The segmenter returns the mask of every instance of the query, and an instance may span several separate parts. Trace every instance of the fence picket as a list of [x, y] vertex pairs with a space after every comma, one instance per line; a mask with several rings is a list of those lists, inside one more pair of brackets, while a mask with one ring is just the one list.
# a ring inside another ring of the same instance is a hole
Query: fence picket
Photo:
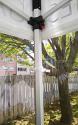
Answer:
[[[35, 77], [34, 75], [32, 76], [12, 76], [6, 77], [8, 76], [1, 77], [0, 75], [0, 124], [9, 119], [12, 119], [17, 117], [18, 116], [24, 115], [28, 112], [30, 111], [34, 111], [35, 109], [35, 88], [34, 90], [35, 86]], [[55, 77], [49, 76], [44, 75], [43, 77], [44, 91], [44, 105], [46, 104], [50, 104], [55, 100], [59, 98], [58, 83], [57, 79]], [[69, 77], [69, 90], [70, 92], [77, 91], [78, 91], [78, 76], [74, 76], [76, 77]]]

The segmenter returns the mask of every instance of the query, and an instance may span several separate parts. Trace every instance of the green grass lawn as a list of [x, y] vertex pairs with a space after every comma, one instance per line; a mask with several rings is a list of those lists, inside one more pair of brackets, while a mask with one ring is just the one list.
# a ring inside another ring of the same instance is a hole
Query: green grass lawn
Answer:
[[[44, 119], [44, 125], [48, 125], [49, 121], [55, 121], [60, 119], [61, 115], [60, 110], [59, 101], [55, 101], [53, 104], [49, 105], [48, 104], [45, 108]], [[16, 120], [10, 121], [7, 123], [5, 124], [8, 125], [35, 125], [35, 114], [33, 113], [30, 113], [26, 114], [26, 116], [17, 118]], [[74, 93], [72, 93], [71, 96], [71, 102], [73, 114], [73, 120], [72, 125], [78, 125], [78, 93], [76, 92]]]

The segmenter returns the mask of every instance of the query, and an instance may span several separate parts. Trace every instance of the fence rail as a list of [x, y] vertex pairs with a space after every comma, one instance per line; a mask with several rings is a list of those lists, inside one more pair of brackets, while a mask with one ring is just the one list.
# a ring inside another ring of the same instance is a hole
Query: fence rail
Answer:
[[[4, 76], [0, 77], [0, 124], [9, 119], [13, 119], [17, 117], [18, 116], [23, 115], [28, 112], [30, 111], [34, 111], [34, 107], [35, 107], [34, 103], [35, 97], [35, 89], [34, 91], [35, 85], [35, 77], [33, 76]], [[58, 82], [56, 78], [54, 77], [44, 75], [43, 79], [44, 89], [44, 105], [47, 104], [53, 103], [52, 102], [53, 100], [58, 99], [59, 99]], [[69, 90], [70, 92], [77, 91], [78, 89], [78, 76], [74, 77], [70, 77], [69, 80]]]

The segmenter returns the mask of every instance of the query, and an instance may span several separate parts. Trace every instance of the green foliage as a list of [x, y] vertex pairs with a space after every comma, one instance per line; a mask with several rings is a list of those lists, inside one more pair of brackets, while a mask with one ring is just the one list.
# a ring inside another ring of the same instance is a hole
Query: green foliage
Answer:
[[[60, 59], [60, 60], [64, 60], [67, 64], [69, 68], [70, 67], [71, 70], [73, 67], [78, 67], [78, 40], [77, 42], [75, 37], [78, 37], [76, 36], [75, 36], [75, 32], [72, 33], [67, 33], [67, 34], [63, 36], [58, 36], [60, 37], [56, 38], [51, 39], [55, 42], [50, 41], [53, 42], [51, 44], [53, 45], [51, 46], [49, 42], [46, 44], [45, 43], [45, 48], [50, 57], [51, 57], [56, 60], [58, 61], [56, 58], [57, 55]], [[56, 49], [55, 51], [52, 47], [52, 46], [54, 46]], [[61, 56], [62, 54], [62, 58]]]
[[[24, 58], [24, 60], [23, 64], [31, 65], [35, 62], [31, 61], [33, 59], [31, 55], [32, 55], [33, 51], [32, 52], [30, 48], [29, 47], [28, 49], [29, 45], [26, 45], [26, 41], [21, 40], [21, 39], [10, 36], [8, 36], [4, 34], [0, 34], [0, 53], [5, 54], [7, 56], [12, 57], [12, 55], [17, 55], [21, 57], [22, 58]], [[62, 50], [65, 49], [65, 53], [62, 57], [65, 57], [62, 59], [66, 61], [65, 62], [69, 63], [68, 65], [72, 67], [78, 67], [78, 56], [78, 52], [76, 46], [73, 48], [75, 40], [75, 33], [66, 33], [68, 34], [64, 35], [66, 38], [66, 40], [65, 42], [63, 38], [63, 36], [60, 36], [58, 37], [56, 42], [57, 42], [61, 52], [62, 54]], [[56, 50], [56, 52], [52, 49], [52, 47], [48, 41], [46, 45], [45, 43], [44, 46], [46, 51], [47, 52], [43, 52], [43, 61], [47, 62], [46, 61], [47, 59], [47, 55], [45, 54], [47, 53], [51, 58], [55, 60], [55, 62], [57, 61], [56, 57], [56, 53], [58, 55], [59, 51]], [[77, 54], [71, 54], [70, 55], [71, 51], [72, 49], [72, 53], [76, 50], [76, 52]], [[48, 60], [47, 64], [50, 65], [51, 61], [50, 63], [51, 60]], [[55, 44], [55, 38], [53, 38], [54, 42], [54, 43]], [[64, 45], [66, 41], [66, 43], [66, 46], [64, 46]], [[72, 48], [71, 45], [71, 44], [73, 44]], [[32, 43], [31, 41], [31, 45], [32, 47]], [[29, 59], [30, 57], [31, 59], [31, 60]], [[71, 56], [74, 55], [76, 56]], [[69, 64], [72, 63], [71, 65]], [[61, 53], [60, 56], [61, 57]], [[45, 58], [44, 56], [45, 55]], [[53, 46], [56, 47], [54, 46], [56, 45]]]
[[78, 67], [78, 53], [75, 59], [73, 67]]
[[51, 57], [55, 59], [56, 61], [56, 57], [54, 52], [52, 48], [48, 42], [45, 46], [45, 48], [47, 52], [50, 56]]
[[20, 40], [20, 39], [5, 35], [6, 34], [0, 34], [0, 54], [3, 54], [8, 57], [14, 58], [14, 60], [16, 60], [18, 62], [20, 61], [16, 58], [13, 57], [15, 56], [13, 55], [18, 56], [24, 60], [19, 63], [21, 63], [25, 65], [29, 65], [29, 66], [33, 64], [33, 61], [31, 61], [27, 54], [27, 48], [26, 44], [21, 41], [23, 40]]

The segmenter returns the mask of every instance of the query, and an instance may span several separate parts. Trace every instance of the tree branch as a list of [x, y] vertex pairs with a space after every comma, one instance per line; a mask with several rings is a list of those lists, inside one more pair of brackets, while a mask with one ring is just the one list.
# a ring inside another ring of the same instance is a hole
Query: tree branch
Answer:
[[58, 38], [51, 38], [51, 43], [49, 39], [49, 42], [50, 44], [55, 53], [57, 61], [58, 60], [62, 60], [63, 58], [62, 52], [58, 43]]
[[64, 35], [63, 34], [61, 43], [62, 49], [62, 54], [65, 61], [65, 56], [66, 52], [65, 54], [66, 46], [66, 35]]
[[47, 61], [52, 65], [55, 66], [55, 60], [51, 57], [49, 56], [45, 48], [43, 42], [42, 44], [42, 50], [44, 57], [46, 60]]
[[78, 30], [75, 34], [75, 38], [74, 39], [71, 47], [70, 50], [69, 56], [67, 62], [68, 68], [71, 72], [72, 68], [72, 67], [74, 63], [74, 61], [77, 55], [78, 51]]

